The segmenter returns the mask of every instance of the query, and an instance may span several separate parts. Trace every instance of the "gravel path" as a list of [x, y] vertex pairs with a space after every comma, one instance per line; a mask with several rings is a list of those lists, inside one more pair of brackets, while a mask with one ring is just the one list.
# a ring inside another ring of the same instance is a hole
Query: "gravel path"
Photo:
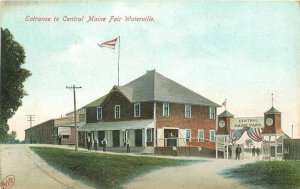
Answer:
[[[184, 166], [163, 168], [143, 174], [124, 184], [121, 188], [130, 189], [151, 189], [155, 188], [164, 189], [215, 189], [219, 188], [226, 189], [261, 189], [258, 186], [252, 185], [241, 184], [239, 180], [235, 179], [228, 179], [219, 174], [222, 170], [232, 168], [244, 164], [254, 162], [256, 159], [248, 158], [241, 160], [222, 160], [183, 157], [161, 157], [163, 158], [186, 159], [206, 160], [206, 162], [201, 162]], [[31, 145], [0, 145], [0, 178], [2, 179], [8, 175], [14, 175], [16, 179], [16, 183], [13, 185], [12, 189], [18, 188], [23, 189], [29, 189], [42, 188], [44, 189], [53, 188], [57, 189], [64, 188], [72, 189], [81, 188], [79, 189], [92, 188], [79, 181], [75, 180], [51, 167], [43, 160], [28, 148]], [[37, 146], [45, 146], [71, 149], [67, 146], [39, 145], [34, 145]], [[135, 154], [129, 154], [127, 155], [135, 156]], [[78, 149], [81, 150], [86, 151], [86, 149]], [[96, 153], [102, 153], [100, 150]]]
[[61, 189], [65, 188], [70, 189], [77, 189], [90, 188], [90, 187], [82, 183], [67, 176], [51, 167], [43, 160], [33, 152], [29, 149], [28, 145], [0, 145], [0, 152], [1, 160], [0, 158], [1, 174], [1, 180], [8, 175], [15, 175], [15, 183], [12, 187], [12, 189], [51, 189]]
[[156, 170], [146, 174], [137, 177], [130, 182], [122, 186], [126, 189], [141, 189], [139, 188], [148, 189], [158, 188], [163, 189], [260, 189], [261, 187], [255, 185], [251, 185], [241, 184], [239, 180], [235, 179], [228, 179], [219, 174], [222, 170], [231, 168], [236, 167], [243, 164], [248, 163], [255, 161], [254, 159], [238, 160], [213, 160], [211, 159], [206, 162], [199, 163], [186, 166], [176, 167], [172, 167], [164, 168], [160, 170]]

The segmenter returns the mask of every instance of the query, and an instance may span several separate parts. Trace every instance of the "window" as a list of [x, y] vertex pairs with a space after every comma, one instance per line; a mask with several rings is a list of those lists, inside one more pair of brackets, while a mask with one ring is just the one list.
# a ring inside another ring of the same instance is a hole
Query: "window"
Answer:
[[163, 105], [163, 116], [165, 117], [169, 117], [169, 103], [164, 102]]
[[62, 138], [66, 138], [69, 139], [69, 135], [63, 135]]
[[191, 118], [191, 105], [185, 105], [185, 118]]
[[102, 118], [102, 107], [97, 107], [97, 120], [101, 120]]
[[115, 119], [120, 119], [120, 105], [115, 105]]
[[209, 107], [209, 118], [211, 119], [215, 119], [216, 117], [216, 108], [214, 107]]
[[152, 128], [148, 129], [147, 130], [147, 142], [152, 142], [153, 140], [153, 133], [154, 129]]
[[204, 140], [204, 130], [202, 129], [198, 129], [198, 142], [203, 142]]
[[123, 142], [124, 146], [126, 146], [128, 134], [129, 134], [128, 131], [129, 130], [123, 130]]
[[210, 130], [210, 140], [211, 142], [215, 142], [215, 130]]
[[134, 117], [140, 117], [140, 103], [135, 103], [134, 106]]
[[190, 129], [186, 129], [186, 142], [191, 142], [191, 130]]

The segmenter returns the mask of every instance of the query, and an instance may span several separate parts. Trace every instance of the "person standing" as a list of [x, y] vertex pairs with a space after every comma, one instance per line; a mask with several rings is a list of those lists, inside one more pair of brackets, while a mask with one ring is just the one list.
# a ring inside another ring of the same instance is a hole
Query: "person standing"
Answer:
[[242, 151], [240, 146], [239, 143], [235, 151], [236, 155], [236, 160], [239, 159], [240, 159], [240, 154]]
[[230, 144], [228, 147], [228, 158], [231, 159], [232, 157], [232, 146]]
[[103, 152], [107, 152], [106, 151], [107, 140], [106, 139], [105, 136], [101, 142], [103, 147]]
[[63, 136], [59, 135], [59, 145], [62, 145], [62, 137]]
[[256, 156], [259, 157], [260, 153], [260, 148], [257, 147], [256, 150]]
[[255, 157], [256, 150], [254, 145], [253, 147], [252, 150], [252, 157]]
[[130, 139], [128, 137], [126, 144], [126, 149], [127, 153], [130, 153]]
[[98, 145], [98, 141], [97, 137], [94, 137], [94, 150], [97, 151]]
[[91, 149], [91, 140], [90, 136], [88, 136], [87, 141], [88, 151], [92, 150]]

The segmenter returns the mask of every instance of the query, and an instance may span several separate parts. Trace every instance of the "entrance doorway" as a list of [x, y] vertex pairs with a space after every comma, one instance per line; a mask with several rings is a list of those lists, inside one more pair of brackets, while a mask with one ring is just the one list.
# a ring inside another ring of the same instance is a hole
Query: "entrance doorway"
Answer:
[[165, 147], [166, 146], [168, 147], [177, 146], [178, 130], [179, 129], [164, 129]]
[[120, 147], [120, 131], [118, 130], [114, 130], [112, 131], [113, 137], [113, 147]]
[[105, 135], [105, 131], [98, 131], [98, 136], [99, 146], [103, 146], [102, 145], [101, 141], [104, 139]]
[[139, 129], [135, 130], [135, 146], [138, 147], [142, 147], [142, 129]]

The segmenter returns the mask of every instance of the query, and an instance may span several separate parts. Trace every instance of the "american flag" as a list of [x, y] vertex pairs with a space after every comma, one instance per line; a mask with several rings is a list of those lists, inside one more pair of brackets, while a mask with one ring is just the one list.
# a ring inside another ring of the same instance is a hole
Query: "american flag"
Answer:
[[110, 48], [115, 49], [115, 45], [116, 45], [118, 38], [115, 38], [115, 39], [101, 43], [102, 44], [97, 44], [101, 47], [106, 47]]

